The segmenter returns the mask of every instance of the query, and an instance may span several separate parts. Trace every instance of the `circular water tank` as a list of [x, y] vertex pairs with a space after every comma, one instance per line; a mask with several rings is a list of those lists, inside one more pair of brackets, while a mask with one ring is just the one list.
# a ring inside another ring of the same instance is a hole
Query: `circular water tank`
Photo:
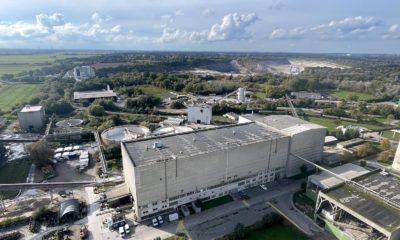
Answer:
[[121, 125], [123, 126], [119, 126], [111, 128], [110, 128], [102, 132], [101, 137], [103, 141], [106, 145], [115, 144], [117, 144], [123, 141], [146, 137], [150, 135], [150, 131], [148, 128], [136, 125]]
[[56, 126], [59, 127], [75, 127], [80, 126], [83, 122], [83, 120], [79, 119], [65, 119], [67, 120], [63, 120], [56, 123]]
[[184, 126], [173, 126], [169, 127], [162, 127], [157, 129], [153, 131], [153, 135], [156, 136], [164, 135], [169, 134], [174, 134], [179, 133], [190, 132], [194, 131], [192, 128]]

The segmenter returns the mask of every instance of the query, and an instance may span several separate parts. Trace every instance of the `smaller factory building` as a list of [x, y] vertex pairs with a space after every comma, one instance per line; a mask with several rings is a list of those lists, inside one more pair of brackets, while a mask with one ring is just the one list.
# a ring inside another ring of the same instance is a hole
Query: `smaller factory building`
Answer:
[[27, 105], [18, 113], [18, 117], [20, 128], [25, 131], [32, 132], [38, 132], [44, 129], [45, 125], [45, 111], [43, 107], [41, 106], [33, 106]]
[[93, 67], [89, 66], [78, 66], [80, 67], [75, 67], [73, 70], [74, 77], [77, 79], [85, 79], [93, 77], [95, 77], [95, 72]]
[[345, 182], [331, 178], [325, 178], [321, 177], [312, 179], [314, 185], [320, 185], [321, 189], [318, 193], [314, 215], [314, 220], [332, 234], [338, 239], [365, 240], [373, 239], [388, 240], [400, 240], [400, 180], [399, 178], [379, 169], [371, 171], [364, 170], [360, 167], [348, 167], [336, 172], [343, 177], [354, 180]]
[[212, 106], [208, 105], [193, 105], [188, 107], [188, 121], [189, 123], [206, 124], [210, 124], [212, 119]]
[[111, 90], [109, 86], [107, 86], [107, 90], [95, 91], [88, 91], [78, 92], [74, 92], [74, 101], [78, 101], [85, 100], [93, 101], [97, 99], [109, 99], [113, 100], [117, 99], [117, 94], [112, 90]]

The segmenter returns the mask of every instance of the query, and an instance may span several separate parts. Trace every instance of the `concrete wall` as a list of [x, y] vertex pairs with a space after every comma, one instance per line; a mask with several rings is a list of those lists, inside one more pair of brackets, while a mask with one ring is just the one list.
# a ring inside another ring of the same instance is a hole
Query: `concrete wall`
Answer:
[[[325, 135], [326, 135], [326, 129], [312, 129], [302, 132], [293, 135], [291, 141], [291, 145], [290, 149], [291, 153], [298, 155], [310, 161], [315, 162], [321, 161]], [[305, 162], [293, 156], [289, 156], [286, 168], [286, 172], [287, 178], [301, 173], [300, 168]]]
[[397, 150], [392, 164], [392, 168], [397, 171], [400, 171], [400, 144], [398, 144]]
[[273, 140], [242, 146], [236, 149], [222, 150], [218, 152], [209, 153], [186, 158], [178, 158], [167, 161], [160, 161], [152, 164], [139, 166], [132, 169], [129, 165], [133, 166], [124, 149], [122, 152], [125, 178], [135, 199], [135, 203], [139, 219], [144, 215], [151, 214], [160, 211], [169, 207], [175, 207], [195, 200], [201, 198], [213, 198], [221, 196], [240, 187], [244, 188], [275, 180], [276, 177], [282, 177], [285, 172], [285, 167], [289, 146], [290, 137], [284, 137], [277, 140]]
[[129, 191], [132, 195], [134, 199], [134, 209], [137, 209], [136, 193], [135, 182], [135, 169], [133, 163], [130, 158], [123, 144], [121, 142], [121, 150], [123, 165], [123, 171], [125, 182], [128, 187]]
[[212, 107], [210, 106], [189, 106], [188, 109], [188, 122], [193, 123], [197, 123], [210, 124], [212, 119]]
[[335, 226], [331, 223], [327, 221], [325, 221], [325, 229], [330, 233], [335, 236], [338, 240], [354, 240], [354, 239], [344, 232], [339, 229], [339, 228]]
[[25, 131], [29, 131], [32, 130], [36, 132], [43, 130], [45, 125], [45, 115], [44, 108], [42, 108], [41, 111], [31, 112], [19, 112], [18, 115], [19, 124], [21, 129]]

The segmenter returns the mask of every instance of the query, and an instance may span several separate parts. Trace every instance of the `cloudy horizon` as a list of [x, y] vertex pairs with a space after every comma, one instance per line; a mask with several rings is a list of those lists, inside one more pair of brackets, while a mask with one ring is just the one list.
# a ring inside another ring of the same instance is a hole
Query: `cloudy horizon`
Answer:
[[[149, 50], [168, 51], [188, 51], [285, 52], [346, 53], [400, 53], [400, 19], [398, 19], [396, 10], [400, 9], [400, 2], [391, 0], [379, 5], [379, 1], [366, 0], [319, 2], [309, 0], [295, 1], [274, 0], [264, 1], [189, 1], [178, 0], [168, 1], [137, 1], [133, 3], [123, 0], [115, 0], [111, 3], [105, 0], [98, 0], [94, 3], [81, 3], [75, 0], [65, 1], [35, 0], [15, 1], [5, 0], [0, 11], [0, 48], [43, 49]], [[19, 7], [25, 3], [26, 7]]]

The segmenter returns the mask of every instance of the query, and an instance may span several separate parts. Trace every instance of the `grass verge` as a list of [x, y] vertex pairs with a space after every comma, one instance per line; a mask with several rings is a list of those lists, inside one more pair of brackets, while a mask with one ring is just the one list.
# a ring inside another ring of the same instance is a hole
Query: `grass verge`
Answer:
[[338, 90], [333, 90], [328, 92], [330, 93], [330, 94], [339, 98], [350, 100], [349, 98], [352, 96], [357, 96], [358, 100], [361, 101], [365, 101], [377, 99], [376, 97], [370, 94], [356, 92], [352, 91]]
[[202, 211], [219, 206], [233, 201], [235, 200], [229, 195], [226, 195], [212, 200], [206, 201], [201, 203], [201, 207]]
[[[18, 159], [9, 162], [4, 165], [5, 166], [0, 167], [0, 183], [6, 184], [11, 183], [22, 183], [26, 182], [26, 179], [28, 175], [30, 168], [32, 164], [31, 162], [25, 159]], [[5, 198], [11, 198], [15, 196], [19, 192], [17, 191], [1, 191], [0, 194]]]
[[[337, 120], [336, 119], [322, 118], [324, 117], [309, 116], [307, 121], [317, 124], [327, 127], [329, 132], [334, 131], [337, 126], [339, 126], [336, 124]], [[388, 126], [378, 123], [374, 124], [368, 123], [362, 123], [339, 120], [339, 125], [347, 125], [358, 126], [367, 128], [371, 130], [381, 130], [386, 128]]]
[[257, 230], [253, 232], [246, 236], [246, 239], [251, 240], [278, 240], [276, 239], [283, 240], [304, 240], [308, 239], [308, 238], [301, 234], [295, 229], [291, 226], [289, 225], [284, 224], [280, 225], [275, 225], [261, 230]]
[[382, 135], [384, 137], [389, 139], [390, 140], [396, 141], [400, 141], [400, 133], [396, 133], [392, 131], [384, 131]]

